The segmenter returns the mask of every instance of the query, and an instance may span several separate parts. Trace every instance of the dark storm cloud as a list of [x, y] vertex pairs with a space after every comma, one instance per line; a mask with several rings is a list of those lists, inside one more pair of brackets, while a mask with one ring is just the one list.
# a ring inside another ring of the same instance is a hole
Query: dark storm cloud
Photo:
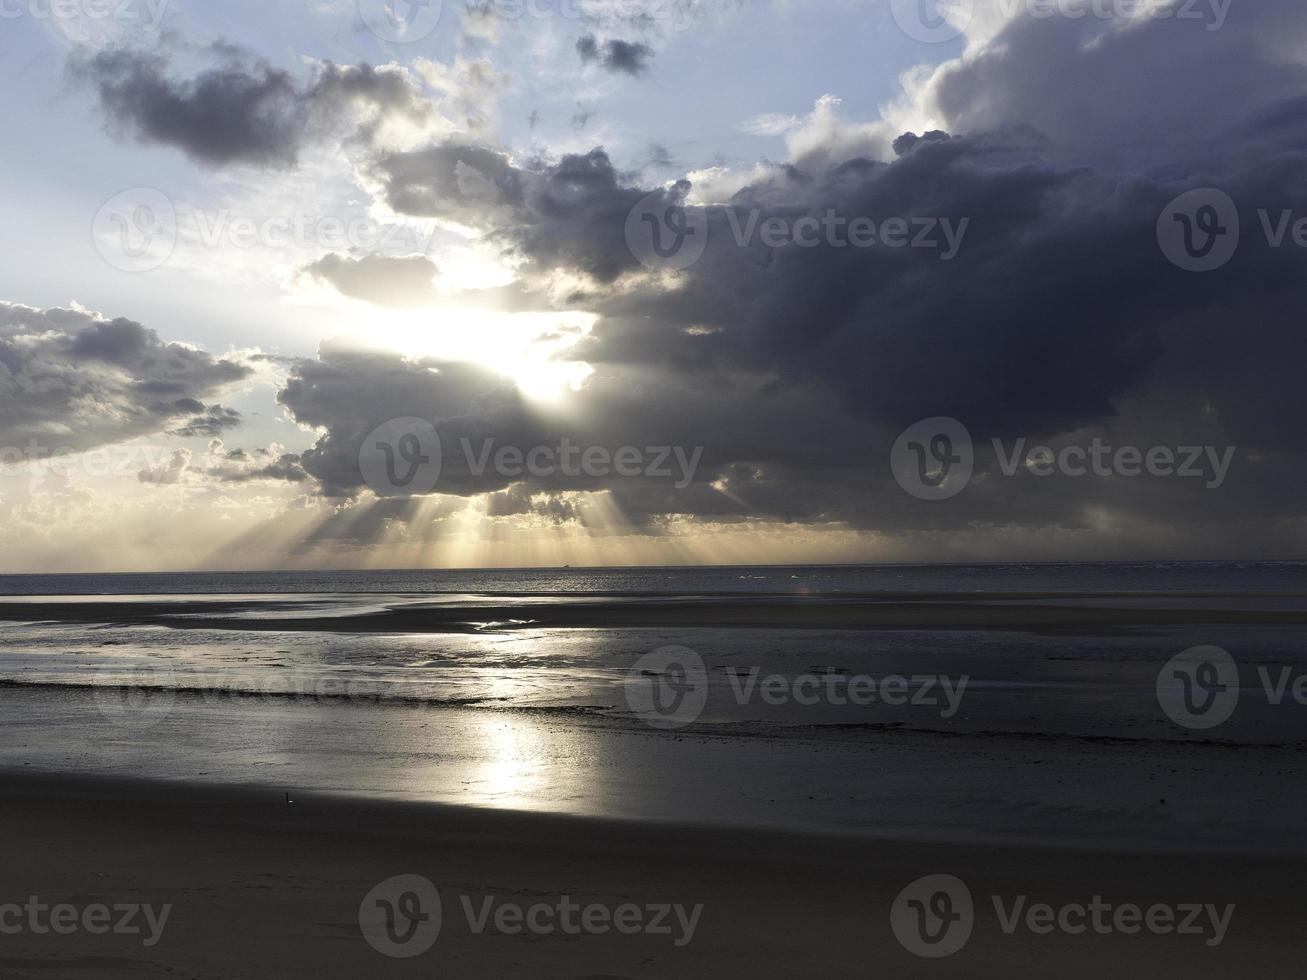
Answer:
[[[181, 424], [170, 430], [170, 434], [185, 438], [208, 437], [216, 437], [228, 430], [240, 426], [242, 419], [240, 413], [235, 410], [218, 405], [202, 406], [198, 408], [199, 414], [192, 415]], [[198, 411], [192, 407], [189, 411]]]
[[103, 50], [72, 64], [73, 75], [96, 88], [101, 106], [116, 134], [139, 141], [177, 146], [199, 162], [218, 164], [241, 162], [288, 165], [295, 161], [300, 138], [307, 124], [307, 106], [291, 75], [264, 63], [244, 64], [236, 60], [201, 72], [191, 79], [173, 79], [167, 59], [158, 54], [129, 49]]
[[[657, 443], [708, 444], [699, 478], [682, 491], [629, 479], [604, 485], [631, 526], [652, 526], [671, 513], [728, 523], [748, 518], [901, 530], [1017, 524], [1088, 531], [1095, 510], [1172, 523], [1235, 520], [1251, 508], [1273, 522], [1302, 513], [1292, 488], [1303, 474], [1290, 446], [1302, 451], [1303, 388], [1290, 378], [1307, 353], [1292, 297], [1307, 273], [1301, 250], [1247, 249], [1218, 276], [1196, 277], [1171, 265], [1158, 248], [1154, 226], [1167, 203], [1193, 180], [1112, 179], [1050, 159], [1046, 140], [1026, 131], [944, 139], [938, 134], [899, 140], [900, 160], [855, 161], [813, 173], [787, 169], [740, 192], [729, 207], [709, 208], [709, 248], [670, 290], [644, 276], [622, 237], [626, 216], [650, 188], [628, 185], [600, 150], [515, 174], [515, 222], [491, 230], [529, 273], [587, 273], [598, 287], [578, 301], [602, 316], [588, 342], [575, 352], [602, 375], [624, 378], [629, 402], [594, 384], [581, 394], [575, 415], [605, 420], [591, 436], [610, 446], [639, 435]], [[1097, 434], [1116, 444], [1239, 446], [1240, 465], [1220, 494], [1191, 481], [1125, 480], [1048, 484], [1031, 477], [1003, 478], [989, 440], [1091, 439]], [[948, 262], [937, 249], [739, 246], [730, 223], [758, 218], [838, 215], [969, 221], [968, 235]], [[936, 414], [961, 418], [977, 440], [978, 476], [965, 497], [927, 513], [890, 480], [887, 462], [895, 435], [908, 424]], [[1307, 166], [1291, 154], [1224, 178], [1230, 192], [1250, 205], [1244, 221], [1256, 227], [1255, 205], [1291, 207]], [[776, 393], [817, 391], [806, 403]], [[1238, 325], [1258, 322], [1254, 337]], [[664, 191], [669, 204], [684, 191]]]
[[140, 324], [123, 319], [107, 322], [95, 322], [81, 330], [72, 338], [71, 353], [74, 357], [84, 360], [97, 360], [108, 364], [129, 365], [147, 354], [152, 342], [157, 343], [157, 339]]
[[251, 451], [237, 450], [211, 453], [203, 468], [204, 477], [221, 483], [240, 484], [255, 482], [270, 482], [299, 483], [309, 479], [302, 466], [300, 455], [265, 449], [256, 449]]
[[577, 268], [607, 283], [636, 263], [625, 243], [625, 218], [646, 192], [623, 184], [607, 155], [600, 149], [585, 155], [567, 155], [557, 165], [520, 168], [505, 154], [486, 147], [449, 143], [414, 151], [385, 154], [376, 161], [371, 171], [390, 207], [403, 214], [452, 219], [492, 233], [506, 246], [517, 249], [540, 266]]
[[[1037, 527], [1087, 531], [1112, 520], [1235, 527], [1242, 513], [1298, 521], [1307, 388], [1296, 379], [1307, 350], [1297, 311], [1306, 271], [1302, 248], [1270, 249], [1260, 235], [1258, 211], [1295, 207], [1307, 182], [1304, 71], [1288, 53], [1307, 30], [1301, 5], [1271, 0], [1235, 8], [1220, 32], [1160, 19], [1113, 32], [1091, 19], [1023, 19], [937, 74], [923, 87], [923, 106], [950, 130], [850, 140], [837, 132], [803, 142], [794, 159], [703, 210], [709, 240], [702, 259], [675, 275], [650, 274], [628, 248], [625, 227], [635, 205], [651, 195], [668, 208], [694, 195], [688, 181], [661, 187], [619, 170], [603, 149], [551, 159], [517, 159], [492, 146], [452, 142], [406, 152], [380, 152], [363, 164], [363, 177], [393, 211], [468, 225], [501, 249], [533, 290], [564, 282], [567, 306], [599, 317], [588, 339], [570, 354], [594, 366], [595, 375], [558, 414], [582, 421], [571, 434], [597, 445], [704, 445], [703, 463], [692, 484], [679, 490], [645, 480], [601, 481], [570, 487], [470, 474], [450, 457], [440, 493], [492, 493], [494, 515], [532, 515], [564, 489], [604, 489], [631, 525], [652, 527], [672, 514], [726, 522], [762, 520], [894, 530]], [[370, 430], [390, 418], [415, 416], [436, 422], [448, 454], [465, 435], [528, 445], [555, 443], [561, 431], [498, 376], [471, 366], [408, 360], [328, 343], [317, 358], [297, 363], [280, 398], [298, 421], [324, 432], [299, 465], [331, 496], [359, 493], [358, 450]], [[1050, 482], [1002, 476], [989, 439], [1238, 446], [1241, 462], [1219, 494], [1192, 483], [1121, 479]], [[967, 493], [948, 504], [925, 509], [889, 479], [888, 449], [903, 426], [936, 414], [955, 416], [977, 439], [977, 476]], [[1246, 242], [1225, 269], [1199, 276], [1170, 265], [1156, 243], [1157, 219], [1177, 193], [1206, 184], [1226, 188], [1240, 205]], [[737, 242], [741, 227], [831, 216], [924, 224], [934, 247], [769, 246], [756, 236]], [[308, 270], [347, 295], [399, 306], [421, 298], [435, 270], [426, 261], [327, 256]], [[260, 111], [287, 121], [294, 144], [306, 130], [292, 101], [285, 112], [274, 73], [247, 67], [236, 89], [249, 85], [255, 135]], [[85, 338], [81, 355], [109, 367], [136, 341], [105, 328]], [[323, 99], [381, 100], [365, 83], [323, 82]], [[198, 78], [161, 103], [203, 108]], [[251, 136], [240, 155], [294, 159]], [[583, 58], [603, 62], [608, 47], [589, 36], [577, 48]]]
[[580, 511], [574, 504], [556, 495], [539, 494], [523, 483], [503, 492], [489, 494], [486, 499], [486, 515], [491, 518], [502, 517], [532, 516], [557, 524], [577, 520]]
[[526, 182], [525, 208], [516, 224], [498, 229], [496, 236], [514, 251], [539, 267], [574, 269], [605, 283], [611, 282], [634, 262], [625, 239], [626, 219], [645, 192], [624, 184], [601, 148], [587, 154], [565, 156], [559, 163], [533, 174]]
[[189, 347], [161, 341], [155, 332], [127, 319], [103, 320], [93, 314], [75, 310], [40, 310], [0, 301], [0, 443], [26, 452], [30, 441], [38, 454], [61, 450], [81, 451], [176, 427], [213, 430], [231, 427], [239, 418], [233, 411], [202, 401], [252, 373], [248, 366]]
[[618, 39], [609, 39], [600, 43], [593, 34], [587, 34], [578, 39], [576, 47], [582, 61], [586, 63], [598, 63], [607, 71], [638, 76], [646, 70], [654, 52], [649, 46], [639, 42], [631, 42]]
[[[542, 409], [525, 401], [503, 377], [475, 366], [366, 350], [338, 342], [324, 345], [317, 359], [298, 364], [279, 397], [299, 423], [326, 430], [315, 446], [302, 457], [303, 466], [331, 496], [354, 496], [366, 488], [358, 457], [368, 434], [390, 419], [412, 417], [431, 421], [438, 432], [443, 463], [437, 492], [462, 496], [505, 492], [494, 499], [493, 516], [528, 513], [552, 519], [566, 513], [562, 507], [525, 502], [539, 495], [555, 497], [566, 491], [621, 490], [630, 498], [663, 508], [690, 505], [683, 513], [717, 513], [737, 518], [747, 509], [709, 486], [718, 471], [728, 469], [731, 456], [783, 462], [782, 467], [864, 467], [867, 460], [853, 449], [866, 433], [838, 412], [838, 406], [825, 393], [798, 385], [779, 390], [763, 379], [728, 376], [681, 378], [612, 365], [583, 388]], [[577, 447], [601, 447], [612, 453], [625, 446], [641, 449], [668, 447], [674, 453], [663, 462], [674, 474], [651, 474], [644, 493], [627, 487], [631, 480], [613, 473], [504, 473], [491, 466], [479, 473], [474, 461], [487, 447], [561, 447], [564, 440]], [[828, 441], [816, 442], [801, 434], [814, 416], [825, 417]], [[705, 418], [713, 422], [711, 437], [704, 431]], [[634, 523], [638, 506], [628, 508]]]
[[[638, 362], [660, 367], [731, 366], [832, 385], [858, 415], [901, 426], [929, 414], [952, 414], [998, 433], [1064, 431], [1113, 417], [1117, 401], [1157, 377], [1175, 351], [1168, 328], [1204, 318], [1213, 301], [1266, 308], [1266, 285], [1289, 289], [1300, 274], [1299, 249], [1259, 255], [1246, 250], [1220, 278], [1197, 279], [1168, 264], [1157, 246], [1154, 227], [1168, 200], [1199, 181], [1192, 144], [1224, 137], [1198, 126], [1159, 176], [1116, 176], [1067, 162], [1072, 140], [1016, 124], [969, 136], [903, 134], [894, 144], [900, 158], [890, 162], [856, 159], [821, 168], [784, 168], [739, 192], [728, 207], [708, 208], [709, 244], [703, 259], [677, 277], [677, 288], [599, 289], [580, 302], [604, 316], [583, 356], [593, 362]], [[635, 203], [652, 190], [622, 177], [602, 150], [567, 156], [554, 165], [514, 164], [487, 148], [424, 150], [465, 160], [475, 152], [494, 164], [489, 178], [464, 169], [475, 185], [512, 189], [512, 196], [488, 194], [482, 221], [463, 213], [535, 273], [582, 272], [604, 286], [643, 270], [625, 246], [625, 223]], [[1003, 44], [945, 74], [942, 90], [964, 92], [975, 106], [1019, 77], [1025, 94], [996, 100], [1002, 106], [1028, 104], [1031, 116], [1067, 118], [1062, 90], [1029, 83], [1049, 64], [1023, 33], [1080, 31], [1078, 44], [1062, 46], [1068, 70], [1090, 72], [1103, 64], [1133, 66], [1135, 79], [1148, 71], [1133, 62], [1158, 46], [1158, 32], [1191, 30], [1183, 21], [1157, 21], [1086, 45], [1093, 24], [1054, 18], [1025, 22], [1000, 36]], [[957, 252], [945, 262], [939, 248], [766, 247], [755, 238], [741, 247], [734, 238], [748, 220], [819, 218], [827, 214], [933, 223], [932, 238], [966, 227]], [[1259, 204], [1290, 206], [1302, 166], [1297, 156], [1244, 156], [1219, 179], [1249, 205], [1244, 218], [1255, 226]], [[441, 199], [470, 204], [417, 154], [400, 154], [383, 180], [391, 205], [405, 211], [406, 198], [419, 197], [425, 214], [439, 213]], [[1273, 93], [1289, 70], [1270, 67], [1243, 71], [1268, 97], [1251, 101], [1254, 116], [1280, 147], [1291, 147], [1295, 104]], [[1200, 39], [1187, 57], [1200, 60], [1205, 51], [1220, 64], [1266, 27], [1260, 22], [1218, 40]], [[1211, 115], [1231, 118], [1248, 97], [1227, 92]], [[1130, 117], [1134, 103], [1095, 101], [1094, 113]], [[1189, 73], [1159, 85], [1167, 101], [1181, 98]], [[1129, 125], [1108, 142], [1122, 153], [1131, 151]], [[1276, 337], [1284, 355], [1296, 354], [1295, 333]], [[674, 186], [661, 192], [670, 205], [687, 189]], [[1138, 150], [1153, 161], [1156, 142]], [[1032, 102], [1042, 97], [1052, 107], [1036, 111]]]
[[279, 447], [226, 451], [220, 440], [213, 440], [207, 454], [197, 457], [187, 448], [176, 449], [167, 461], [139, 471], [137, 476], [140, 483], [167, 486], [183, 484], [198, 486], [209, 484], [297, 483], [308, 480], [298, 455], [281, 452]]
[[433, 279], [437, 271], [435, 264], [423, 256], [400, 257], [376, 255], [348, 257], [330, 253], [305, 268], [304, 272], [321, 281], [331, 285], [344, 295], [383, 306], [406, 308], [428, 305], [435, 297]]
[[365, 437], [381, 424], [397, 417], [416, 417], [439, 422], [448, 466], [442, 487], [453, 493], [503, 489], [513, 481], [490, 475], [482, 480], [471, 477], [457, 452], [458, 438], [488, 438], [501, 429], [520, 431], [527, 427], [520, 398], [502, 379], [483, 368], [468, 364], [406, 359], [395, 354], [359, 349], [343, 343], [324, 343], [317, 359], [299, 362], [278, 397], [299, 423], [327, 430], [301, 459], [302, 467], [319, 482], [329, 496], [354, 496], [365, 484], [357, 461]]
[[243, 482], [265, 480], [297, 483], [307, 480], [308, 476], [302, 467], [299, 454], [283, 454], [273, 462], [256, 468], [248, 473], [226, 477], [227, 482]]
[[646, 69], [653, 53], [649, 47], [639, 42], [629, 42], [618, 39], [606, 41], [603, 50], [602, 64], [608, 71], [621, 72], [633, 75], [639, 75]]
[[370, 165], [369, 175], [381, 183], [383, 196], [391, 208], [398, 213], [455, 220], [478, 228], [516, 222], [524, 203], [526, 175], [512, 164], [506, 154], [482, 146], [453, 143], [447, 143], [414, 151], [383, 154]]
[[[1017, 17], [977, 54], [944, 67], [932, 89], [933, 108], [953, 132], [975, 132], [1016, 125], [1032, 126], [1048, 137], [1065, 161], [1111, 169], [1170, 167], [1179, 162], [1191, 168], [1227, 167], [1265, 141], [1268, 131], [1251, 136], [1245, 124], [1274, 105], [1307, 94], [1307, 67], [1291, 53], [1307, 33], [1307, 7], [1295, 0], [1260, 0], [1256, 3], [1231, 3], [1223, 16], [1208, 5], [1173, 0], [1171, 18], [1143, 17], [1127, 29], [1108, 31], [1100, 17]], [[1292, 127], [1292, 143], [1307, 149], [1307, 121], [1299, 114]]]
[[228, 45], [213, 45], [206, 56], [217, 63], [185, 78], [177, 73], [166, 55], [129, 48], [103, 50], [70, 60], [71, 77], [94, 88], [112, 131], [121, 138], [176, 147], [198, 162], [218, 166], [240, 163], [281, 167], [294, 166], [304, 144], [346, 125], [352, 127], [350, 138], [366, 146], [372, 144], [380, 127], [394, 118], [422, 125], [432, 112], [413, 77], [402, 68], [324, 63], [316, 67], [314, 79], [305, 83], [249, 53]]

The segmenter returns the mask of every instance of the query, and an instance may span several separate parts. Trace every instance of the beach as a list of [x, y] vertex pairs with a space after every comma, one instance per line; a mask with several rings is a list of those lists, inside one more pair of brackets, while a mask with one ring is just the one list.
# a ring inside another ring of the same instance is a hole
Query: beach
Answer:
[[[6, 889], [0, 896], [0, 975], [20, 977], [555, 976], [560, 977], [917, 976], [1285, 975], [1305, 950], [1296, 912], [1307, 852], [1300, 819], [1307, 800], [1302, 597], [1290, 577], [1253, 566], [1244, 580], [1222, 569], [1037, 573], [1051, 588], [1023, 590], [1023, 573], [1000, 569], [1012, 591], [943, 589], [953, 572], [751, 572], [748, 580], [698, 572], [699, 591], [678, 590], [675, 576], [583, 573], [592, 592], [566, 590], [568, 572], [448, 575], [423, 592], [408, 578], [378, 576], [391, 589], [355, 590], [357, 575], [299, 590], [296, 577], [178, 578], [166, 593], [155, 579], [14, 583], [0, 602], [0, 821]], [[1211, 697], [1232, 698], [1219, 718], [1189, 717], [1188, 658], [1228, 650], [1230, 673]], [[131, 927], [96, 933], [83, 916], [125, 906], [138, 910]], [[40, 927], [59, 906], [79, 927], [66, 936]]]
[[[148, 935], [7, 935], [0, 947], [2, 975], [62, 978], [448, 976], [616, 977], [825, 976], [961, 977], [1128, 976], [1291, 976], [1307, 947], [1299, 911], [1303, 866], [1296, 862], [883, 842], [691, 826], [607, 821], [301, 794], [292, 797], [262, 789], [7, 775], [0, 809], [7, 901], [34, 893], [52, 902], [171, 904], [161, 941], [147, 948]], [[1114, 908], [1165, 903], [1234, 909], [1218, 946], [1205, 909], [1186, 932], [1123, 934], [1041, 935], [1022, 925], [1007, 933], [993, 898], [1007, 914], [1021, 897], [1056, 907], [1087, 905], [1097, 896]], [[946, 960], [923, 960], [904, 950], [891, 930], [890, 913], [899, 890], [921, 876], [942, 871], [965, 881], [976, 901], [976, 925], [964, 951]], [[359, 904], [376, 885], [395, 875], [425, 876], [440, 892], [443, 912], [439, 936], [425, 954], [404, 960], [380, 956], [360, 935]], [[591, 931], [550, 932], [475, 931], [481, 909], [561, 905], [565, 895], [579, 908], [637, 906], [649, 925], [661, 907], [701, 908], [690, 939], [674, 912], [666, 915], [667, 932], [622, 934], [593, 918]]]
[[0, 0], [6, 209], [0, 283], [0, 980], [352, 980], [395, 977], [509, 980], [1289, 979], [1307, 960], [1307, 393], [1300, 302], [1307, 271], [1306, 0], [840, 0], [352, 0], [276, 3], [167, 0]]

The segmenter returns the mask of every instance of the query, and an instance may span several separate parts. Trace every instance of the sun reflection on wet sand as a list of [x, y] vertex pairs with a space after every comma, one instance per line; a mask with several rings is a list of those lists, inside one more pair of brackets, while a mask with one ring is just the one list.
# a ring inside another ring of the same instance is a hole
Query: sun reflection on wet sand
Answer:
[[473, 783], [489, 803], [516, 809], [529, 808], [529, 802], [537, 797], [540, 783], [548, 778], [549, 774], [544, 763], [545, 742], [538, 733], [512, 719], [495, 719], [482, 723], [481, 728], [487, 751], [487, 758], [480, 768], [479, 778]]

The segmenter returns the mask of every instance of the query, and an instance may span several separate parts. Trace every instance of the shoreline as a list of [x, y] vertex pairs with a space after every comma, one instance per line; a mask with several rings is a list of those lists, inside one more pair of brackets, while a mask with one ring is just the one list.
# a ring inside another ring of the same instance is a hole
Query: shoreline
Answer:
[[[1187, 853], [1193, 855], [1304, 855], [1300, 816], [1307, 794], [1307, 755], [1299, 745], [1223, 744], [1195, 741], [1137, 742], [1110, 737], [901, 729], [892, 725], [854, 731], [778, 730], [726, 724], [661, 732], [627, 719], [563, 712], [361, 704], [276, 698], [205, 698], [110, 691], [7, 688], [0, 695], [12, 736], [0, 750], [0, 770], [60, 773], [77, 780], [98, 774], [161, 780], [159, 785], [260, 786], [263, 793], [339, 794], [355, 798], [613, 819], [640, 824], [712, 826], [743, 834], [758, 829], [908, 843], [953, 842], [979, 848], [1033, 841], [1094, 852]], [[1277, 790], [1269, 794], [1267, 771], [1277, 773]]]

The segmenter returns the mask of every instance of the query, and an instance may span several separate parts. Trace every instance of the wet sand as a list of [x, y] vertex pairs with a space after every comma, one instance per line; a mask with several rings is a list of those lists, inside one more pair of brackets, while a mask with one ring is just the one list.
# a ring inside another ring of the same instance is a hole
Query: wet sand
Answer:
[[573, 596], [472, 596], [438, 602], [393, 597], [378, 608], [376, 597], [368, 597], [366, 611], [341, 609], [327, 616], [318, 608], [305, 611], [297, 601], [232, 599], [0, 601], [0, 622], [55, 622], [161, 626], [181, 630], [297, 631], [301, 632], [438, 633], [574, 628], [724, 628], [728, 629], [775, 628], [863, 630], [882, 629], [977, 629], [1047, 631], [1103, 631], [1126, 628], [1184, 626], [1293, 626], [1307, 624], [1307, 599], [1300, 595], [1169, 594], [1072, 596], [1031, 594], [992, 595], [739, 595], [597, 597], [579, 601]]
[[271, 791], [361, 794], [372, 798], [676, 824], [713, 824], [731, 828], [1007, 846], [1024, 843], [1083, 849], [1307, 856], [1301, 816], [1307, 806], [1307, 755], [1298, 743], [1276, 745], [1014, 733], [908, 730], [892, 725], [870, 728], [713, 725], [661, 732], [632, 721], [572, 711], [507, 711], [276, 698], [134, 694], [124, 703], [74, 689], [0, 689], [6, 739], [0, 743], [0, 769], [220, 785], [257, 784]]
[[[0, 975], [7, 977], [507, 977], [1062, 977], [1141, 976], [1226, 977], [1296, 975], [1307, 946], [1301, 913], [1304, 864], [1251, 859], [914, 844], [609, 821], [305, 795], [250, 788], [28, 776], [0, 774], [3, 903], [37, 896], [47, 902], [173, 905], [159, 942], [147, 949], [138, 935], [6, 935], [0, 943]], [[1235, 904], [1228, 930], [1217, 946], [1196, 935], [1004, 933], [989, 896], [997, 894], [1008, 904], [1023, 894], [1032, 902], [1176, 903]], [[565, 895], [581, 905], [703, 906], [691, 941], [677, 947], [678, 934], [552, 934], [473, 932], [462, 906], [556, 903]], [[901, 888], [922, 875], [955, 874], [975, 896], [975, 925], [969, 943], [947, 959], [925, 960], [905, 951], [890, 928], [890, 909]], [[439, 889], [444, 911], [439, 937], [429, 951], [406, 961], [380, 955], [363, 938], [357, 913], [365, 895], [381, 881], [402, 874], [423, 875]]]

